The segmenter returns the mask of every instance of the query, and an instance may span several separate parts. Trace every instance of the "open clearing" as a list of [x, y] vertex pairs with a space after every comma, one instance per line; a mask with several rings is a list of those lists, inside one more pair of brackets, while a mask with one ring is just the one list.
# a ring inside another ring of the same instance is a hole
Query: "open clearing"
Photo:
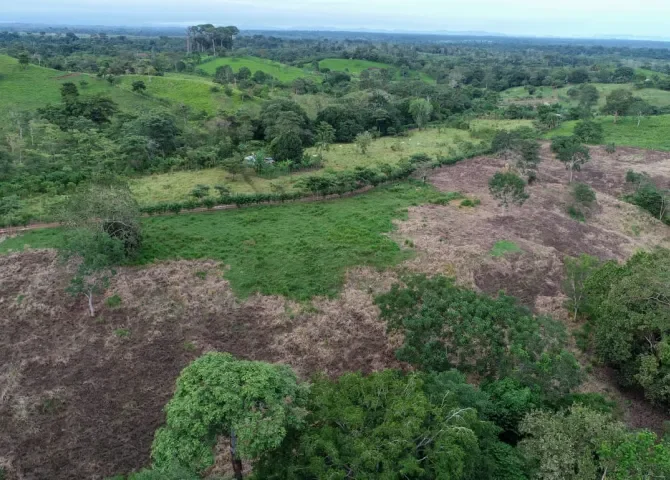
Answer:
[[[147, 96], [143, 96], [110, 84], [105, 80], [86, 74], [70, 73], [32, 65], [22, 68], [15, 59], [5, 55], [0, 55], [0, 106], [3, 114], [13, 111], [24, 111], [35, 110], [50, 104], [56, 104], [61, 102], [60, 87], [64, 82], [73, 82], [78, 86], [82, 95], [86, 95], [103, 93], [111, 98], [125, 110], [141, 110], [154, 105], [158, 105], [157, 101]], [[83, 79], [89, 84], [84, 88], [79, 84]]]
[[[577, 105], [578, 102], [570, 98], [567, 93], [569, 89], [575, 87], [574, 84], [560, 88], [546, 87], [547, 86], [537, 87], [534, 95], [530, 95], [525, 87], [516, 87], [506, 90], [501, 93], [501, 97], [505, 103], [516, 103], [533, 104], [554, 103], [559, 102]], [[662, 107], [670, 105], [670, 91], [663, 90], [652, 88], [636, 89], [632, 84], [614, 84], [592, 83], [587, 85], [592, 85], [596, 87], [600, 95], [597, 106], [602, 107], [606, 101], [606, 96], [614, 90], [619, 89], [625, 89], [630, 91], [636, 96], [641, 98], [651, 104], [658, 107]]]
[[[600, 117], [595, 120], [603, 126], [605, 138], [603, 144], [614, 143], [618, 145], [657, 150], [670, 151], [670, 115], [660, 115], [658, 116], [644, 117], [641, 121], [639, 127], [637, 118], [631, 117], [620, 117], [615, 125], [612, 116]], [[559, 128], [546, 133], [547, 138], [564, 135], [571, 135], [577, 122], [573, 121], [563, 122]]]
[[229, 65], [236, 74], [241, 67], [247, 67], [253, 73], [257, 71], [261, 71], [271, 75], [282, 82], [290, 82], [298, 78], [314, 76], [314, 72], [310, 70], [305, 70], [269, 60], [257, 57], [219, 57], [199, 65], [196, 67], [209, 75], [214, 75], [219, 66]]
[[[461, 207], [458, 200], [445, 205], [425, 204], [424, 187], [405, 185], [349, 199], [312, 205], [265, 207], [220, 213], [152, 219], [147, 229], [150, 257], [160, 260], [201, 249], [215, 252], [231, 240], [237, 242], [238, 258], [222, 264], [209, 260], [170, 260], [143, 267], [123, 267], [113, 279], [105, 295], [122, 299], [114, 309], [98, 298], [98, 317], [89, 319], [83, 300], [66, 296], [67, 269], [51, 251], [30, 250], [0, 257], [0, 329], [0, 357], [6, 359], [0, 371], [0, 417], [8, 434], [0, 437], [0, 461], [12, 466], [24, 478], [99, 478], [146, 465], [154, 430], [163, 422], [162, 407], [171, 396], [178, 371], [206, 350], [228, 351], [239, 357], [289, 363], [304, 377], [321, 370], [329, 374], [398, 366], [392, 355], [398, 339], [388, 338], [373, 301], [374, 294], [387, 290], [402, 270], [453, 275], [462, 284], [493, 294], [503, 289], [537, 311], [554, 314], [572, 329], [578, 327], [567, 319], [560, 287], [564, 256], [588, 253], [607, 259], [625, 259], [637, 249], [670, 244], [669, 227], [616, 197], [625, 191], [625, 171], [644, 171], [658, 181], [670, 182], [670, 154], [621, 147], [612, 155], [593, 147], [593, 159], [575, 177], [597, 191], [597, 206], [584, 224], [571, 219], [565, 210], [569, 199], [566, 171], [544, 144], [538, 182], [530, 188], [531, 197], [523, 207], [500, 208], [488, 193], [487, 180], [505, 161], [485, 156], [434, 171], [431, 181], [442, 192], [459, 191], [482, 202], [476, 207]], [[397, 268], [383, 271], [355, 266], [360, 258], [347, 260], [339, 296], [298, 303], [284, 297], [253, 294], [243, 300], [234, 295], [244, 277], [262, 284], [268, 269], [285, 268], [284, 276], [309, 274], [316, 283], [324, 281], [308, 268], [324, 268], [323, 259], [346, 258], [351, 254], [336, 245], [341, 238], [356, 245], [355, 237], [368, 234], [360, 225], [384, 224], [365, 240], [375, 267], [402, 261]], [[633, 426], [658, 427], [668, 417], [635, 398], [624, 398], [625, 419]], [[0, 243], [0, 249], [15, 248], [27, 240], [34, 246], [54, 244], [59, 234], [51, 229]], [[618, 395], [604, 371], [596, 367], [583, 389]], [[325, 229], [328, 249], [315, 246], [311, 232]], [[274, 250], [285, 262], [279, 267], [267, 253]], [[407, 216], [391, 213], [409, 206]], [[382, 232], [391, 232], [392, 217], [397, 227], [387, 238]], [[272, 240], [283, 229], [283, 243]], [[299, 219], [294, 209], [306, 209]], [[238, 232], [227, 239], [226, 229]]]

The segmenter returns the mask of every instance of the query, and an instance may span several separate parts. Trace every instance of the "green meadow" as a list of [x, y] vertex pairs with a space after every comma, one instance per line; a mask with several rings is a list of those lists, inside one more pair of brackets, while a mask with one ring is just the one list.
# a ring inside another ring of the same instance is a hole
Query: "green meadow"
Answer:
[[[530, 95], [525, 87], [516, 87], [506, 90], [501, 93], [502, 100], [507, 103], [535, 101], [535, 102], [542, 101], [550, 103], [560, 102], [572, 104], [578, 103], [569, 97], [567, 91], [573, 86], [561, 87], [563, 88], [541, 87], [537, 87], [536, 91], [534, 95]], [[592, 85], [596, 87], [600, 95], [598, 106], [602, 107], [606, 101], [606, 96], [614, 90], [623, 88], [631, 91], [636, 96], [641, 98], [654, 106], [662, 107], [670, 105], [670, 91], [666, 91], [653, 88], [637, 89], [631, 84], [609, 84], [593, 83]]]
[[[634, 117], [620, 117], [615, 125], [613, 117], [600, 117], [594, 120], [603, 125], [605, 137], [604, 143], [614, 143], [615, 145], [635, 147], [656, 150], [670, 151], [670, 115], [662, 115], [660, 116], [643, 117], [638, 127], [638, 120]], [[572, 135], [576, 121], [564, 122], [559, 128], [546, 133], [546, 137], [551, 138], [558, 136]]]
[[198, 66], [199, 69], [210, 75], [214, 75], [219, 66], [230, 65], [234, 72], [238, 72], [240, 68], [246, 67], [253, 73], [257, 71], [261, 71], [271, 75], [282, 82], [290, 82], [301, 77], [314, 76], [313, 72], [290, 66], [262, 58], [247, 56], [249, 57], [217, 57]]
[[[224, 274], [238, 295], [246, 296], [255, 292], [283, 295], [296, 300], [307, 300], [314, 296], [335, 296], [342, 286], [346, 270], [354, 266], [389, 267], [407, 258], [412, 252], [403, 249], [385, 234], [394, 230], [393, 220], [406, 217], [407, 207], [447, 198], [432, 187], [413, 182], [403, 182], [382, 187], [360, 196], [331, 201], [258, 207], [206, 213], [147, 218], [143, 220], [143, 246], [139, 263], [143, 264], [170, 259], [216, 259], [229, 267]], [[29, 248], [57, 248], [62, 243], [62, 232], [59, 228], [34, 231], [0, 242], [0, 254]]]
[[[60, 102], [60, 86], [66, 82], [72, 82], [77, 85], [82, 95], [97, 94], [101, 93], [109, 96], [125, 110], [139, 110], [157, 104], [156, 100], [110, 84], [106, 81], [87, 74], [70, 73], [32, 65], [21, 67], [16, 59], [0, 54], [0, 108], [3, 112], [14, 111], [26, 111], [35, 110], [50, 103], [55, 104]], [[87, 86], [80, 86], [82, 81], [86, 82]]]

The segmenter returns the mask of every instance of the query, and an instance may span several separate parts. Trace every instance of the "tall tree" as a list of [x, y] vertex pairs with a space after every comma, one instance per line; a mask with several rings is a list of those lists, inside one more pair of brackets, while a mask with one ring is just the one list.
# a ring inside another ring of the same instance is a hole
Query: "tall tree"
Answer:
[[294, 373], [289, 367], [261, 362], [238, 360], [229, 354], [212, 352], [200, 357], [182, 371], [177, 381], [176, 392], [166, 407], [166, 426], [159, 429], [156, 433], [152, 448], [154, 467], [158, 469], [171, 467], [176, 463], [200, 474], [214, 463], [214, 448], [220, 436], [225, 436], [230, 443], [231, 460], [236, 479], [242, 479], [242, 460], [253, 460], [265, 452], [279, 447], [287, 434], [303, 426], [307, 412], [304, 408], [308, 391], [307, 386], [299, 383]]

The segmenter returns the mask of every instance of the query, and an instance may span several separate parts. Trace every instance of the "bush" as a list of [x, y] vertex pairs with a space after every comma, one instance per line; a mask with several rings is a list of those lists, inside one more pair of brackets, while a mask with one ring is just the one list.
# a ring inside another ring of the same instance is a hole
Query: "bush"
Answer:
[[609, 143], [605, 146], [605, 150], [607, 152], [605, 153], [612, 154], [616, 152], [616, 147], [615, 143]]
[[581, 183], [575, 183], [572, 189], [573, 196], [575, 200], [579, 203], [587, 205], [590, 204], [596, 200], [596, 194], [594, 190], [589, 186], [585, 184]]
[[602, 124], [591, 121], [582, 121], [577, 123], [574, 129], [574, 135], [578, 138], [580, 142], [588, 144], [601, 144], [604, 138], [604, 130]]

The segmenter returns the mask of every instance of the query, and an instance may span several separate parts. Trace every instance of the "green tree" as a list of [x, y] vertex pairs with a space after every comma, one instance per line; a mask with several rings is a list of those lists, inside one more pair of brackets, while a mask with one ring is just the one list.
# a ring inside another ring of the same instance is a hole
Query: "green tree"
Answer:
[[132, 91], [137, 93], [141, 93], [145, 92], [147, 87], [146, 86], [145, 82], [141, 80], [137, 80], [132, 82]]
[[95, 184], [84, 189], [71, 197], [59, 213], [60, 218], [66, 227], [65, 243], [62, 252], [65, 259], [76, 258], [78, 262], [77, 271], [67, 291], [74, 295], [85, 295], [88, 300], [90, 316], [95, 316], [94, 295], [102, 293], [114, 271], [112, 267], [137, 254], [141, 245], [141, 229], [139, 219], [139, 209], [127, 186], [114, 182]]
[[601, 144], [604, 140], [604, 130], [602, 124], [592, 121], [579, 121], [574, 128], [574, 134], [579, 140], [581, 142], [588, 144]]
[[373, 138], [370, 132], [366, 131], [357, 135], [356, 134], [355, 142], [360, 151], [364, 155], [366, 155], [369, 148], [372, 142]]
[[230, 442], [231, 458], [236, 479], [242, 479], [242, 460], [253, 460], [268, 451], [279, 447], [288, 433], [304, 426], [306, 413], [304, 406], [307, 399], [308, 389], [306, 385], [300, 384], [292, 370], [286, 366], [236, 359], [230, 354], [213, 352], [200, 357], [182, 371], [177, 381], [176, 392], [166, 407], [166, 426], [159, 429], [156, 433], [152, 448], [154, 467], [159, 469], [172, 466], [175, 462], [199, 474], [214, 463], [213, 450], [220, 436], [225, 436]]
[[279, 134], [271, 143], [270, 147], [276, 161], [293, 161], [299, 164], [302, 160], [303, 154], [303, 145], [299, 134], [294, 131], [290, 130]]
[[615, 89], [606, 98], [606, 102], [602, 109], [603, 113], [614, 115], [614, 123], [616, 123], [619, 116], [627, 114], [633, 104], [635, 99], [631, 91], [626, 89]]
[[498, 172], [494, 174], [489, 181], [489, 190], [492, 196], [497, 199], [500, 205], [506, 208], [511, 204], [521, 205], [529, 198], [529, 194], [525, 190], [526, 183], [520, 176], [513, 172], [508, 171], [506, 172]]
[[423, 128], [430, 119], [433, 112], [433, 107], [430, 101], [423, 99], [416, 99], [411, 101], [409, 107], [409, 111], [418, 127]]
[[574, 136], [569, 137], [555, 137], [552, 142], [551, 149], [556, 154], [556, 158], [564, 164], [569, 173], [569, 183], [572, 183], [574, 171], [580, 171], [582, 166], [590, 160], [590, 153], [588, 148], [581, 144], [580, 140]]
[[218, 66], [215, 72], [214, 78], [214, 82], [221, 84], [226, 84], [235, 82], [235, 75], [230, 65]]
[[476, 396], [475, 390], [465, 384], [463, 378], [432, 378], [419, 374], [404, 375], [399, 372], [387, 370], [366, 376], [349, 372], [334, 382], [320, 376], [312, 386], [309, 403], [308, 427], [298, 436], [287, 439], [282, 448], [266, 455], [256, 467], [255, 476], [260, 479], [332, 479], [359, 478], [396, 480], [408, 479], [487, 479], [524, 478], [520, 465], [516, 466], [517, 477], [505, 477], [502, 473], [504, 466], [514, 470], [514, 452], [496, 439], [497, 430], [493, 425], [478, 418], [477, 411], [463, 399]]
[[640, 252], [631, 257], [626, 264], [620, 265], [615, 262], [606, 263], [591, 275], [585, 283], [585, 293], [588, 300], [589, 320], [593, 327], [593, 340], [597, 354], [608, 364], [619, 370], [621, 382], [627, 386], [639, 386], [643, 388], [648, 399], [658, 403], [670, 404], [670, 250], [659, 249], [652, 252]]
[[61, 97], [64, 103], [67, 103], [75, 101], [79, 95], [78, 87], [72, 82], [66, 82], [61, 85], [60, 89]]
[[596, 412], [582, 406], [573, 406], [566, 412], [557, 413], [538, 411], [531, 413], [525, 417], [520, 426], [521, 433], [527, 436], [519, 443], [519, 448], [533, 467], [535, 478], [545, 480], [594, 480], [607, 477], [597, 454], [604, 442], [619, 444], [625, 435], [625, 427], [621, 424], [613, 421], [609, 415]]
[[19, 53], [18, 58], [19, 65], [22, 70], [26, 69], [30, 63], [30, 58], [28, 53], [24, 51], [24, 52]]
[[583, 254], [576, 258], [566, 257], [564, 262], [565, 268], [565, 278], [563, 282], [563, 291], [568, 296], [569, 302], [569, 306], [573, 312], [573, 321], [576, 321], [578, 313], [583, 309], [586, 304], [585, 291], [585, 284], [589, 276], [600, 266], [600, 260], [587, 254]]
[[493, 298], [456, 286], [453, 280], [440, 276], [429, 278], [422, 276], [413, 276], [403, 279], [405, 286], [394, 285], [389, 293], [378, 296], [376, 302], [390, 331], [403, 333], [404, 343], [396, 352], [397, 358], [429, 371], [441, 371], [456, 368], [491, 379], [512, 376], [522, 383], [549, 397], [561, 396], [580, 382], [579, 368], [574, 358], [564, 350], [567, 338], [565, 330], [560, 323], [546, 317], [536, 317], [515, 303], [515, 299], [503, 295]]
[[316, 134], [316, 145], [320, 153], [324, 151], [328, 151], [331, 145], [335, 140], [335, 129], [331, 125], [327, 123], [322, 121], [317, 125]]

